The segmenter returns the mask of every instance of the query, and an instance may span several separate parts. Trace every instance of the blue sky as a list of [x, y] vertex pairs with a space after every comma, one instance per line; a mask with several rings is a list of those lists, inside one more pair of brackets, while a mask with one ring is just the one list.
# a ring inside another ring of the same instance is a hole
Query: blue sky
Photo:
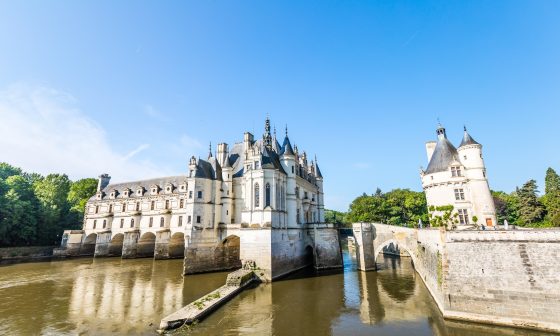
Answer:
[[427, 166], [424, 143], [434, 138], [438, 117], [455, 145], [461, 140], [463, 123], [467, 125], [473, 137], [483, 144], [491, 188], [510, 191], [530, 178], [536, 178], [543, 190], [544, 171], [550, 166], [560, 171], [558, 126], [560, 122], [560, 2], [556, 1], [369, 1], [148, 1], [1, 1], [0, 6], [0, 159], [40, 173], [65, 172], [75, 179], [107, 172], [117, 181], [185, 172], [190, 155], [206, 156], [208, 143], [241, 141], [244, 130], [261, 136], [267, 113], [281, 135], [287, 123], [291, 140], [311, 155], [317, 155], [325, 179], [326, 207], [345, 210], [356, 195], [400, 187], [420, 190], [419, 166]]

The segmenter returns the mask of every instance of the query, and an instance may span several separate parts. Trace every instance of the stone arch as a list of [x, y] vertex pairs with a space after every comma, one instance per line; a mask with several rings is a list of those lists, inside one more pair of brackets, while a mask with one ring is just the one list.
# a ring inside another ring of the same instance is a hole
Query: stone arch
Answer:
[[81, 247], [80, 252], [81, 255], [93, 255], [95, 251], [95, 248], [97, 239], [97, 235], [96, 233], [92, 233], [88, 235], [87, 235], [84, 240]]
[[175, 232], [171, 237], [169, 243], [169, 258], [183, 258], [185, 254], [185, 236], [183, 232]]
[[123, 245], [124, 239], [124, 234], [122, 233], [118, 233], [113, 236], [109, 244], [109, 256], [121, 256], [122, 254]]
[[221, 256], [215, 256], [218, 257], [224, 258], [224, 262], [228, 265], [228, 268], [232, 268], [241, 267], [240, 252], [240, 248], [241, 246], [240, 241], [240, 237], [236, 235], [231, 235], [222, 240], [220, 251], [222, 251]]
[[374, 255], [374, 260], [376, 264], [379, 255], [383, 250], [385, 248], [389, 246], [392, 244], [399, 247], [399, 249], [403, 249], [411, 258], [414, 266], [416, 262], [414, 255], [406, 245], [399, 241], [395, 239], [390, 239], [380, 244], [376, 247], [375, 246]]
[[156, 236], [153, 232], [147, 232], [142, 235], [138, 241], [137, 246], [137, 256], [138, 258], [147, 257], [154, 257], [155, 248]]
[[316, 266], [315, 250], [314, 249], [311, 245], [307, 245], [305, 248], [304, 259], [304, 265], [307, 266]]

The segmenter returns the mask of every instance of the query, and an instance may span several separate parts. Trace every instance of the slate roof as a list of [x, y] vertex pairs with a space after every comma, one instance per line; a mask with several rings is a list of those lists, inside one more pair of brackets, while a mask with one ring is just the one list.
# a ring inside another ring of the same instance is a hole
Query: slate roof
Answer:
[[426, 174], [430, 174], [438, 172], [447, 171], [452, 162], [459, 162], [459, 156], [457, 150], [445, 136], [442, 136], [438, 141], [427, 168], [425, 172]]
[[470, 145], [479, 145], [479, 143], [472, 138], [465, 128], [463, 138], [459, 147]]
[[[170, 182], [174, 187], [173, 193], [176, 193], [177, 187], [182, 183], [187, 181], [188, 175], [181, 175], [177, 176], [170, 176], [138, 181], [127, 182], [114, 184], [110, 184], [102, 190], [108, 196], [112, 190], [117, 190], [118, 192], [116, 199], [120, 199], [124, 198], [123, 193], [126, 188], [130, 189], [131, 191], [129, 198], [133, 198], [137, 197], [136, 192], [139, 187], [143, 187], [146, 192], [150, 192], [150, 187], [153, 185], [157, 185], [163, 189]], [[96, 200], [96, 195], [93, 195], [89, 200]]]

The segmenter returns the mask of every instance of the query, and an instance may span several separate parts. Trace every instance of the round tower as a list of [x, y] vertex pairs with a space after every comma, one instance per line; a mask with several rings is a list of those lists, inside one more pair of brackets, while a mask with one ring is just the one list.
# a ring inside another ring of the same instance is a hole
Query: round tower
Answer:
[[468, 190], [473, 208], [473, 212], [470, 217], [476, 216], [479, 219], [477, 224], [483, 224], [489, 226], [493, 226], [497, 224], [496, 213], [494, 203], [486, 174], [486, 170], [482, 153], [482, 145], [473, 139], [465, 127], [463, 138], [459, 147], [457, 150], [459, 154], [459, 158], [465, 169], [464, 173], [468, 180]]

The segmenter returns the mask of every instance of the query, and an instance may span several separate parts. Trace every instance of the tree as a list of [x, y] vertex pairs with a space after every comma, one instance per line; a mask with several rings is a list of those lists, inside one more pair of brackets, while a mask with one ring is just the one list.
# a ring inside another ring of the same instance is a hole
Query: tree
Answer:
[[328, 223], [335, 224], [339, 227], [350, 227], [350, 223], [346, 221], [346, 213], [333, 210], [325, 209], [325, 222]]
[[8, 177], [16, 175], [22, 175], [22, 171], [20, 168], [14, 167], [4, 162], [0, 162], [0, 179], [6, 180]]
[[539, 200], [537, 196], [538, 189], [537, 184], [535, 180], [530, 180], [524, 184], [521, 189], [516, 192], [519, 200], [519, 217], [518, 221], [520, 225], [525, 226], [539, 222], [544, 218], [545, 213], [545, 209]]
[[41, 241], [46, 244], [53, 244], [57, 242], [59, 236], [68, 223], [68, 219], [67, 214], [70, 208], [69, 203], [67, 199], [71, 183], [67, 175], [54, 174], [50, 174], [41, 180], [35, 182], [34, 187], [35, 193], [41, 204], [42, 216], [42, 222], [39, 227], [38, 234]]
[[546, 208], [547, 214], [547, 221], [556, 226], [560, 226], [560, 176], [556, 173], [554, 169], [548, 168], [546, 172], [545, 183], [545, 194], [543, 197], [543, 202]]
[[37, 219], [39, 216], [39, 203], [35, 196], [31, 185], [22, 175], [13, 175], [6, 178], [5, 185], [8, 189], [3, 198], [2, 207], [4, 210], [0, 220], [0, 242], [4, 245], [10, 246], [25, 245], [30, 245], [36, 243], [37, 223]]
[[491, 191], [494, 202], [496, 210], [496, 214], [498, 222], [502, 223], [507, 219], [508, 223], [515, 224], [519, 222], [519, 216], [518, 212], [519, 208], [519, 200], [516, 192], [509, 194], [502, 191]]

